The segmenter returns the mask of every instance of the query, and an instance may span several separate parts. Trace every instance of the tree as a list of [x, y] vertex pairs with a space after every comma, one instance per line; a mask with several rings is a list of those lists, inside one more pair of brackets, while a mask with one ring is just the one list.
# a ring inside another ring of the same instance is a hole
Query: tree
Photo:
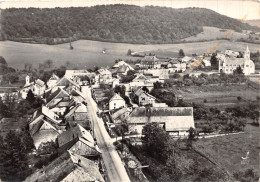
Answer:
[[54, 63], [52, 60], [49, 59], [45, 61], [44, 64], [45, 68], [52, 68]]
[[127, 56], [130, 56], [132, 52], [131, 49], [128, 49]]
[[149, 93], [149, 89], [145, 86], [141, 88], [143, 89], [142, 90], [147, 93]]
[[8, 65], [4, 57], [0, 56], [0, 66], [6, 66], [7, 68]]
[[34, 149], [34, 145], [33, 140], [28, 130], [26, 130], [22, 133], [21, 134], [22, 142], [26, 152], [31, 152], [32, 149]]
[[10, 72], [5, 74], [4, 73], [3, 78], [4, 80], [10, 82], [10, 83], [14, 83], [18, 81], [19, 77], [17, 73], [15, 72]]
[[169, 135], [163, 128], [159, 127], [158, 123], [147, 123], [143, 128], [142, 133], [144, 136], [143, 138], [142, 136], [142, 141], [144, 148], [148, 155], [149, 155], [161, 161], [167, 161], [168, 157], [173, 153], [173, 149], [171, 147], [174, 145], [169, 145], [170, 140], [170, 136]]
[[218, 60], [216, 56], [216, 54], [212, 54], [210, 61], [212, 69], [217, 70], [218, 70]]
[[0, 173], [1, 179], [8, 181], [20, 181], [25, 179], [28, 175], [30, 171], [28, 167], [28, 164], [25, 149], [23, 145], [19, 134], [13, 131], [9, 131], [6, 136], [4, 140], [5, 150], [0, 152], [3, 152], [5, 160], [1, 161], [1, 165], [0, 166], [4, 166], [4, 170], [2, 171], [1, 169]]
[[35, 101], [35, 96], [32, 91], [31, 89], [30, 89], [27, 94], [26, 100], [30, 103], [34, 103]]
[[241, 96], [238, 96], [237, 99], [239, 103], [242, 99]]
[[187, 146], [191, 148], [192, 146], [193, 139], [194, 141], [197, 135], [197, 133], [195, 129], [196, 128], [191, 127], [190, 128], [188, 131], [189, 133], [187, 142]]
[[181, 58], [185, 57], [185, 54], [182, 48], [181, 50], [180, 48], [179, 53], [179, 57]]
[[116, 85], [114, 89], [114, 92], [118, 94], [120, 94], [121, 97], [124, 97], [125, 95], [126, 88], [123, 84], [122, 86]]
[[234, 70], [233, 74], [236, 75], [243, 75], [244, 74], [242, 69], [240, 65]]

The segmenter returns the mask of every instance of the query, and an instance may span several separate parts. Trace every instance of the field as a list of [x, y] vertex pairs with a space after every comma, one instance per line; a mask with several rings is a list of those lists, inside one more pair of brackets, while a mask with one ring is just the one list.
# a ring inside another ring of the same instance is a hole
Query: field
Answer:
[[[231, 173], [245, 169], [252, 168], [257, 171], [259, 170], [259, 142], [258, 144], [259, 138], [259, 127], [253, 126], [248, 124], [245, 129], [245, 133], [241, 134], [225, 136], [216, 137], [214, 138], [200, 139], [194, 142], [194, 146], [204, 153], [210, 156], [211, 159], [219, 164], [224, 168]], [[241, 157], [245, 157], [247, 152], [249, 152], [249, 159], [248, 164], [241, 164]]]
[[[194, 41], [211, 40], [222, 39], [228, 34], [229, 30], [227, 29], [221, 29], [214, 27], [203, 27], [203, 32], [200, 33], [195, 36], [192, 36], [184, 39], [184, 40], [189, 41]], [[242, 38], [244, 39], [248, 39], [249, 37], [250, 36], [243, 33], [235, 32], [233, 31], [229, 37], [228, 38], [228, 39], [233, 40], [238, 40]]]
[[[226, 107], [233, 106], [237, 104], [241, 104], [250, 101], [256, 101], [257, 96], [259, 96], [259, 92], [250, 88], [249, 88], [245, 85], [231, 85], [225, 86], [213, 85], [206, 85], [200, 87], [194, 86], [185, 88], [181, 88], [183, 89], [177, 91], [177, 94], [181, 94], [183, 97], [185, 101], [201, 103], [203, 103], [205, 99], [207, 100], [205, 104], [205, 105], [209, 106], [218, 107], [219, 109], [223, 109]], [[239, 97], [239, 95], [242, 99], [239, 103], [237, 97]]]
[[[219, 41], [174, 44], [161, 44], [151, 45], [134, 44], [114, 43], [85, 40], [82, 40], [71, 43], [75, 50], [69, 50], [69, 44], [52, 45], [20, 43], [9, 41], [0, 42], [0, 56], [4, 57], [9, 65], [16, 68], [23, 68], [25, 62], [33, 63], [34, 67], [38, 68], [38, 64], [43, 62], [48, 59], [54, 60], [56, 66], [64, 65], [68, 61], [74, 64], [75, 67], [81, 68], [91, 68], [94, 66], [103, 66], [112, 65], [115, 59], [137, 59], [137, 58], [126, 56], [128, 49], [135, 51], [145, 51], [154, 52], [159, 55], [166, 55], [169, 57], [177, 55], [179, 49], [183, 49], [186, 55], [190, 55], [194, 53], [201, 54], [210, 51]], [[223, 41], [221, 45], [217, 49], [222, 51], [229, 48], [235, 51], [244, 51], [247, 44], [248, 44], [250, 51], [255, 52], [259, 50], [259, 46], [255, 44], [240, 42]], [[104, 49], [106, 53], [102, 53]]]

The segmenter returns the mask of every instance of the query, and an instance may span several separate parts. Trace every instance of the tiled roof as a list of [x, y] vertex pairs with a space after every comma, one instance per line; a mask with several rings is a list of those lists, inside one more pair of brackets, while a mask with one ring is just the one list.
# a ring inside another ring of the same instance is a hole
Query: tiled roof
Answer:
[[193, 108], [191, 107], [168, 107], [162, 108], [164, 107], [157, 107], [143, 108], [139, 107], [141, 108], [135, 108], [131, 114], [130, 113], [131, 117], [137, 117], [150, 116], [148, 117], [157, 116], [193, 116]]
[[[104, 182], [104, 180], [101, 175], [96, 164], [92, 161], [79, 155], [73, 153], [68, 151], [63, 154], [51, 162], [45, 167], [39, 170], [38, 170], [26, 178], [25, 181], [28, 182], [39, 181], [37, 182], [54, 181], [84, 181], [88, 182], [93, 181]], [[80, 165], [79, 163], [80, 160]]]
[[90, 131], [88, 131], [78, 124], [74, 127], [73, 127], [62, 133], [58, 136], [58, 141], [59, 147], [60, 147], [65, 144], [71, 141], [75, 138], [77, 137], [81, 138], [81, 137], [88, 141], [92, 143], [94, 143], [94, 141], [92, 135], [88, 132]]
[[117, 111], [111, 115], [112, 119], [116, 119], [122, 115], [123, 114], [127, 112], [129, 110], [125, 107], [123, 108], [122, 108]]
[[110, 100], [109, 102], [113, 101], [114, 100], [124, 100], [121, 96], [116, 93]]
[[60, 78], [54, 73], [52, 73], [52, 75], [49, 80], [59, 80]]

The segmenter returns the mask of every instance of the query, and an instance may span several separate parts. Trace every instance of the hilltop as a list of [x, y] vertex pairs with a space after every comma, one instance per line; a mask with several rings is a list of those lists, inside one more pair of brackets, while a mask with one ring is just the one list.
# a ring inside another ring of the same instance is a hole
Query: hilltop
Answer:
[[223, 29], [234, 29], [238, 32], [245, 30], [259, 31], [259, 28], [245, 23], [240, 23], [236, 20], [207, 9], [197, 8], [171, 9], [173, 8], [147, 6], [141, 7], [130, 5], [102, 5], [91, 7], [80, 7], [45, 9], [33, 8], [21, 8], [17, 9], [13, 8], [2, 10], [1, 17], [1, 30], [2, 40], [10, 40], [33, 43], [38, 43], [57, 44], [80, 39], [96, 40], [100, 41], [128, 43], [175, 43], [185, 38], [196, 35], [203, 32], [203, 26], [215, 27]]

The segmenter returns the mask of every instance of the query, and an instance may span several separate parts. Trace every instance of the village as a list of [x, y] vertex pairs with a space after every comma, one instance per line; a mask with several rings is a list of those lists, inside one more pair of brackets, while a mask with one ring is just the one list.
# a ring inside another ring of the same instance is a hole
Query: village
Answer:
[[[5, 115], [1, 113], [0, 124], [4, 125], [13, 120], [26, 117], [23, 121], [23, 126], [28, 126], [27, 130], [33, 142], [33, 146], [29, 154], [31, 158], [28, 165], [32, 172], [28, 177], [27, 175], [24, 181], [146, 181], [153, 179], [168, 179], [160, 176], [153, 165], [141, 157], [143, 151], [138, 153], [140, 146], [152, 147], [151, 140], [156, 143], [158, 148], [176, 151], [188, 148], [190, 153], [198, 150], [200, 161], [208, 160], [208, 156], [199, 151], [193, 141], [208, 138], [214, 138], [230, 135], [238, 135], [243, 132], [248, 122], [241, 113], [247, 111], [230, 108], [222, 110], [218, 108], [211, 109], [208, 105], [212, 102], [207, 98], [202, 96], [200, 103], [190, 102], [182, 89], [192, 86], [199, 88], [205, 85], [217, 85], [229, 88], [236, 86], [251, 89], [258, 89], [258, 84], [252, 81], [260, 76], [255, 70], [255, 64], [250, 58], [250, 49], [246, 46], [242, 53], [230, 50], [210, 54], [185, 56], [183, 49], [179, 51], [179, 57], [173, 58], [159, 57], [155, 55], [144, 55], [134, 52], [128, 53], [134, 57], [140, 57], [139, 61], [131, 62], [118, 59], [111, 67], [102, 67], [95, 70], [79, 69], [66, 69], [61, 78], [54, 70], [46, 82], [28, 72], [24, 76], [25, 85], [21, 88], [0, 92], [2, 109], [5, 105], [7, 111], [10, 103], [14, 102], [21, 106], [18, 111], [20, 115], [14, 119], [11, 115]], [[167, 141], [175, 142], [180, 141], [180, 145], [184, 146], [171, 149], [167, 148], [164, 143], [164, 136]], [[256, 124], [260, 113], [254, 110], [254, 114], [247, 113], [251, 120]], [[233, 104], [235, 107], [239, 103], [249, 104], [245, 98], [237, 96]], [[218, 175], [224, 174], [225, 179], [233, 179], [220, 167]], [[7, 128], [4, 135], [9, 136], [9, 130], [23, 132], [20, 128]], [[161, 137], [162, 146], [156, 137], [156, 131]], [[221, 98], [211, 101], [217, 104], [221, 104]], [[249, 103], [259, 102], [259, 97]], [[162, 155], [163, 151], [150, 156]], [[29, 103], [37, 103], [33, 106], [28, 107]], [[248, 155], [242, 161], [246, 162]], [[29, 107], [31, 112], [26, 112]]]

